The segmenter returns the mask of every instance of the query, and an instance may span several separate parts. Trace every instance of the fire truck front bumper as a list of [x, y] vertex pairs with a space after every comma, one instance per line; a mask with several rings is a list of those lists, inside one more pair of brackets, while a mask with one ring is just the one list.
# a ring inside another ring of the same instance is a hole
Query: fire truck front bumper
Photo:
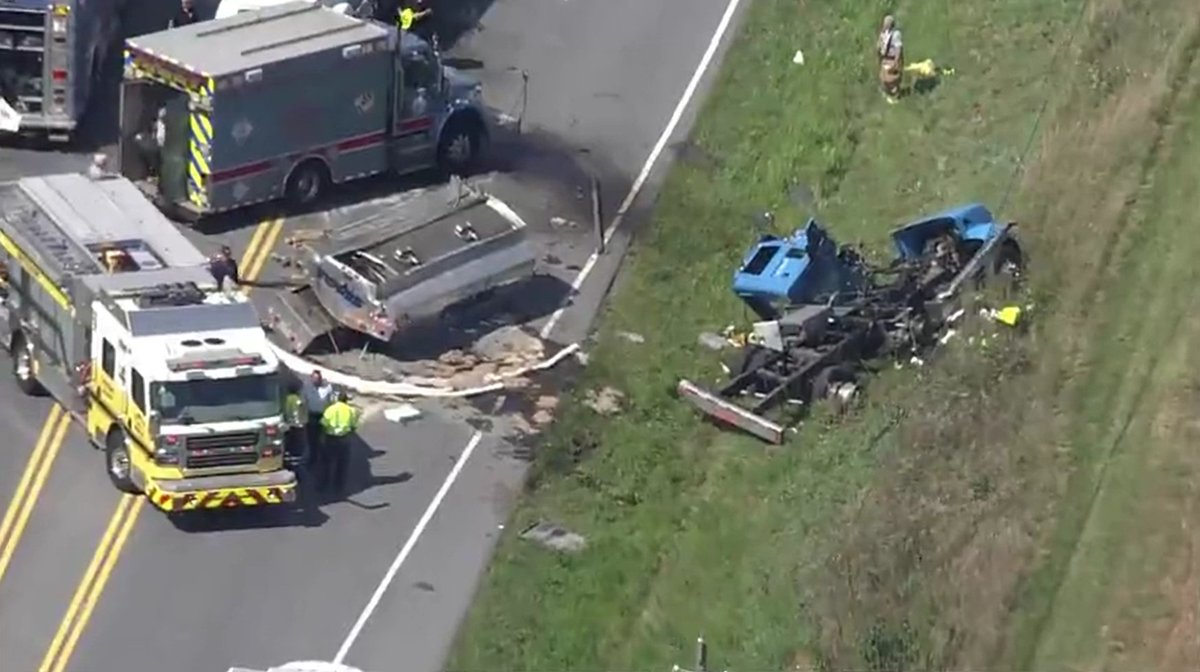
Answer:
[[33, 114], [22, 114], [18, 134], [42, 132], [48, 132], [70, 133], [75, 131], [78, 124], [77, 120], [66, 114], [37, 113]]
[[144, 490], [153, 505], [159, 509], [168, 512], [207, 510], [283, 504], [295, 501], [297, 481], [295, 474], [287, 469], [261, 474], [239, 474], [157, 481], [148, 479]]

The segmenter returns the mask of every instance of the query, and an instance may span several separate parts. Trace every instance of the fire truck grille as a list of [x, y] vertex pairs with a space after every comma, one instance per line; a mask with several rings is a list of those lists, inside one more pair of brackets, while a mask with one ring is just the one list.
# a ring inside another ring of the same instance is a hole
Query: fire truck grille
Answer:
[[191, 469], [254, 465], [258, 460], [258, 435], [254, 432], [238, 432], [230, 433], [186, 437], [186, 467]]

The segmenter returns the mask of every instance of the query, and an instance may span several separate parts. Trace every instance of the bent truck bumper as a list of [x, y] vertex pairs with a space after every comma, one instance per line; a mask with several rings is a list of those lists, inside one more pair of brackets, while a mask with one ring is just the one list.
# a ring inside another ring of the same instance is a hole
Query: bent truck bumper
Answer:
[[293, 471], [281, 470], [262, 474], [239, 474], [157, 481], [149, 480], [143, 490], [154, 506], [163, 511], [170, 512], [282, 504], [295, 501], [297, 480]]
[[687, 380], [680, 380], [677, 386], [677, 394], [712, 419], [716, 420], [741, 429], [773, 444], [783, 444], [785, 428], [779, 424], [762, 417]]

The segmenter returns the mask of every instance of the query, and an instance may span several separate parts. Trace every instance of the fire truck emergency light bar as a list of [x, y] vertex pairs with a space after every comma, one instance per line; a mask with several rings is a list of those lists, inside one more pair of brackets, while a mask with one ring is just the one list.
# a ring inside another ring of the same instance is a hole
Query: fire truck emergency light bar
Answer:
[[266, 363], [262, 355], [241, 355], [241, 356], [200, 359], [180, 359], [168, 360], [167, 364], [169, 369], [173, 372], [243, 366], [254, 366]]

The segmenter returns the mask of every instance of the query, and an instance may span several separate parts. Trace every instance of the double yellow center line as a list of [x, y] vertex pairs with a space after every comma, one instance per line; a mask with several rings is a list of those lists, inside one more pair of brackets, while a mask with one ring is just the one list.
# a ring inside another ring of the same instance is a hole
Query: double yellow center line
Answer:
[[0, 581], [3, 578], [32, 513], [36, 502], [45, 484], [53, 464], [64, 441], [71, 417], [57, 403], [52, 408], [42, 427], [39, 437], [15, 492], [0, 524]]
[[[260, 276], [273, 251], [283, 227], [284, 221], [281, 217], [262, 221], [257, 227], [239, 263], [239, 270], [244, 281], [253, 282]], [[250, 286], [243, 286], [243, 292], [248, 293]]]
[[146, 501], [145, 497], [123, 494], [79, 586], [74, 594], [63, 619], [39, 668], [39, 672], [60, 672], [65, 669], [95, 606]]
[[[64, 672], [97, 603], [147, 501], [142, 496], [122, 495], [80, 583], [77, 587], [37, 672]], [[42, 466], [35, 469], [33, 459], [27, 472], [37, 471], [37, 477], [24, 478], [13, 501], [24, 500], [28, 504], [21, 507], [11, 506], [0, 532], [0, 578], [11, 554], [8, 541], [11, 536], [14, 547], [47, 473], [52, 460], [65, 434], [69, 416], [56, 406], [47, 422], [35, 454], [48, 451], [48, 458], [39, 461]], [[284, 219], [276, 218], [261, 222], [257, 227], [239, 263], [243, 281], [253, 283], [262, 273], [283, 228]], [[50, 450], [43, 448], [51, 426], [55, 427]], [[26, 480], [32, 480], [34, 489], [28, 497], [21, 494], [27, 489]], [[9, 536], [10, 516], [17, 522], [11, 524], [16, 534]], [[241, 290], [246, 294], [251, 289], [247, 284]]]

